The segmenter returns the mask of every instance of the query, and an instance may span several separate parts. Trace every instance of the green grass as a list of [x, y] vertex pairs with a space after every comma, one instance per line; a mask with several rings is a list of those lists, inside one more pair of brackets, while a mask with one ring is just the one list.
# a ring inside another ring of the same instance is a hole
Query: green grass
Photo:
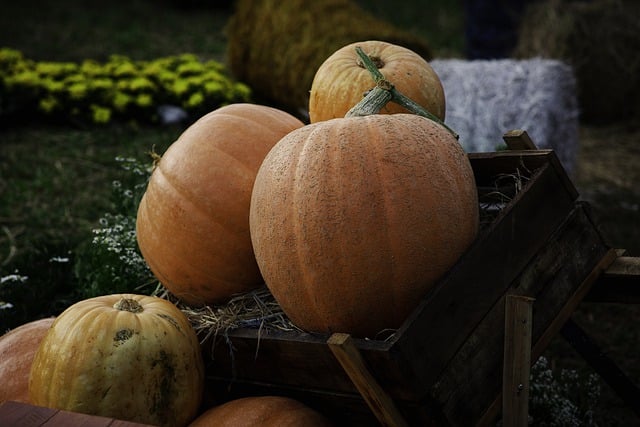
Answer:
[[[60, 301], [62, 306], [75, 298], [76, 279], [73, 275], [73, 262], [78, 244], [92, 237], [91, 230], [97, 226], [99, 218], [106, 212], [113, 212], [112, 185], [113, 180], [125, 181], [130, 178], [115, 159], [119, 156], [132, 157], [151, 163], [150, 150], [162, 152], [177, 138], [182, 129], [177, 127], [159, 127], [137, 128], [127, 125], [116, 125], [108, 127], [84, 130], [53, 126], [31, 126], [5, 130], [1, 133], [0, 158], [0, 197], [3, 202], [0, 206], [0, 278], [17, 272], [28, 277], [27, 283], [19, 286], [5, 283], [0, 290], [0, 299], [14, 303], [14, 310], [0, 310], [1, 330], [18, 325], [32, 318], [46, 314], [55, 314], [61, 307], [57, 305], [50, 307], [52, 301]], [[51, 262], [55, 257], [70, 259], [67, 263]]]

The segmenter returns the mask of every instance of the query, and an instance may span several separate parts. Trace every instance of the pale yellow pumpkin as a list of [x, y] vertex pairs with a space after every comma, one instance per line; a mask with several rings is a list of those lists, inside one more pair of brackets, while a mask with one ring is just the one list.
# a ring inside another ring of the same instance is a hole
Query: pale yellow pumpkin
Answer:
[[82, 413], [162, 426], [184, 426], [196, 416], [202, 397], [204, 381], [204, 366], [198, 339], [186, 316], [169, 301], [155, 297], [129, 294], [99, 296], [78, 302], [66, 309], [55, 321], [42, 341], [32, 363], [29, 384], [30, 401], [36, 405]]
[[[444, 121], [446, 106], [444, 89], [437, 74], [426, 60], [408, 48], [382, 41], [368, 40], [347, 45], [339, 49], [325, 60], [316, 72], [310, 89], [309, 116], [312, 123], [345, 116], [348, 111], [364, 98], [366, 92], [376, 86], [370, 73], [364, 66], [355, 49], [358, 46], [368, 55], [384, 77], [394, 85], [396, 89], [428, 111], [440, 120]], [[391, 101], [380, 110], [380, 114], [409, 113], [406, 109]]]

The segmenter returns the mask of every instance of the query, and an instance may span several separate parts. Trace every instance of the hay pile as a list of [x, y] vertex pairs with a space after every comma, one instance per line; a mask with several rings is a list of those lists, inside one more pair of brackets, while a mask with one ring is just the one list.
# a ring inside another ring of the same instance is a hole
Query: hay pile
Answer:
[[518, 58], [544, 57], [558, 59], [570, 64], [575, 69], [582, 120], [592, 123], [606, 123], [640, 116], [640, 20], [640, 3], [636, 0], [593, 0], [589, 2], [564, 0], [544, 0], [532, 3], [524, 15], [518, 44], [513, 55]]
[[571, 67], [557, 60], [538, 59], [524, 60], [481, 60], [437, 59], [430, 62], [442, 81], [447, 101], [445, 123], [459, 134], [461, 143], [467, 152], [493, 152], [501, 145], [504, 133], [513, 129], [524, 129], [539, 148], [553, 148], [568, 173], [574, 170], [578, 147], [579, 131], [579, 119], [574, 76]]
[[426, 42], [413, 34], [395, 27], [391, 24], [376, 18], [349, 0], [329, 0], [317, 1], [295, 0], [237, 0], [235, 11], [227, 26], [228, 47], [227, 56], [230, 69], [238, 79], [250, 85], [256, 95], [269, 103], [299, 116], [306, 116], [308, 108], [308, 95], [315, 72], [325, 59], [338, 49], [352, 42], [372, 39], [381, 40], [407, 47], [429, 60], [432, 54]]

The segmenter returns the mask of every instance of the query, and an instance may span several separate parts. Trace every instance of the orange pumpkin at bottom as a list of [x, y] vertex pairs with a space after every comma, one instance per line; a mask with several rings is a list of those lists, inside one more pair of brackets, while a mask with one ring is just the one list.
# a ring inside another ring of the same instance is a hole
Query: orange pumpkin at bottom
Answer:
[[0, 337], [0, 391], [0, 403], [9, 400], [29, 403], [28, 386], [29, 376], [33, 358], [40, 344], [53, 322], [55, 318], [45, 318], [26, 323], [11, 330]]
[[344, 332], [360, 337], [374, 338], [378, 332], [399, 327], [440, 277], [450, 269], [475, 239], [479, 224], [479, 209], [474, 174], [468, 157], [454, 136], [442, 126], [426, 118], [411, 114], [376, 115], [335, 119], [311, 124], [290, 133], [278, 142], [266, 157], [256, 177], [250, 209], [250, 230], [257, 261], [268, 288], [293, 323], [306, 330], [321, 333]]
[[188, 427], [328, 427], [332, 425], [322, 414], [294, 399], [277, 396], [256, 396], [236, 399], [210, 409], [203, 413], [191, 423]]

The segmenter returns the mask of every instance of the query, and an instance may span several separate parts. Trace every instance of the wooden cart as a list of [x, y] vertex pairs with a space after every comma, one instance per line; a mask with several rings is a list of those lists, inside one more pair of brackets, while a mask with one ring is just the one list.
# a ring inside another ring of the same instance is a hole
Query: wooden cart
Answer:
[[[495, 421], [504, 403], [510, 412], [521, 413], [523, 376], [528, 377], [530, 366], [570, 320], [571, 315], [604, 271], [618, 260], [621, 254], [607, 244], [595, 225], [588, 204], [578, 200], [578, 194], [552, 150], [532, 150], [525, 133], [504, 135], [509, 146], [523, 143], [522, 150], [470, 154], [481, 201], [495, 194], [503, 200], [496, 217], [483, 227], [477, 240], [455, 266], [424, 299], [402, 326], [387, 340], [356, 339], [342, 334], [333, 335], [236, 329], [214, 343], [205, 343], [204, 350], [209, 349], [208, 384], [215, 393], [234, 398], [250, 395], [275, 394], [293, 397], [324, 413], [339, 425], [379, 425], [487, 425]], [[513, 296], [524, 299], [531, 313], [522, 312], [517, 304], [506, 313], [506, 302]], [[508, 324], [523, 315], [532, 320], [528, 328], [510, 328]], [[502, 374], [518, 366], [515, 377]], [[510, 394], [509, 386], [514, 386], [513, 395], [503, 396], [503, 386]], [[505, 354], [505, 341], [516, 354]], [[503, 183], [516, 179], [518, 189]]]

